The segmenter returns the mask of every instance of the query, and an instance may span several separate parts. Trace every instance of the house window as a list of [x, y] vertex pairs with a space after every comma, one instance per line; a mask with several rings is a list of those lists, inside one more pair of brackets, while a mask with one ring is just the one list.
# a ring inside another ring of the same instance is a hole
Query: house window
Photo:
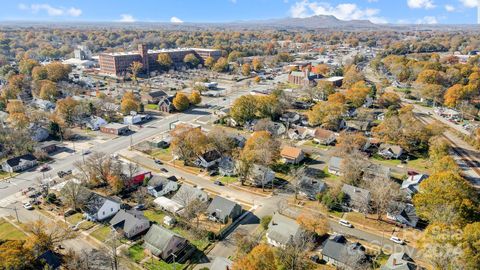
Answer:
[[103, 211], [103, 215], [105, 215], [105, 211]]
[[111, 208], [111, 212], [113, 212], [113, 208]]

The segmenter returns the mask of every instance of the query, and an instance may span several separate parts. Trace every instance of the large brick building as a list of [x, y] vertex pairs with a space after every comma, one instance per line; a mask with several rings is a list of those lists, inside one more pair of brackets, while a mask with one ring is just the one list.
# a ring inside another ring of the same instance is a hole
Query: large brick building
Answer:
[[200, 60], [201, 64], [206, 58], [211, 57], [216, 60], [221, 57], [221, 50], [212, 49], [192, 48], [167, 49], [157, 50], [148, 50], [146, 45], [140, 44], [137, 51], [129, 52], [107, 53], [103, 53], [99, 55], [99, 63], [101, 72], [109, 75], [122, 76], [128, 73], [132, 62], [137, 61], [142, 63], [144, 72], [150, 73], [148, 72], [159, 70], [159, 66], [157, 60], [160, 53], [167, 53], [172, 60], [173, 64], [177, 66], [183, 64], [184, 57], [188, 54], [192, 53]]

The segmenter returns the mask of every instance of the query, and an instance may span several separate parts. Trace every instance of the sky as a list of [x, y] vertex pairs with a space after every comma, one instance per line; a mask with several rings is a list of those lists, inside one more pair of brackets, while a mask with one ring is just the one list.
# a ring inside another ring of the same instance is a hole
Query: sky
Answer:
[[314, 15], [333, 15], [340, 19], [346, 20], [357, 19], [368, 19], [375, 23], [412, 24], [477, 24], [477, 6], [480, 0], [336, 0], [330, 1], [318, 0], [42, 0], [2, 0], [2, 7], [0, 11], [0, 21], [24, 20], [39, 21], [85, 21], [122, 22], [126, 23], [139, 22], [170, 22], [174, 23], [193, 22], [229, 22], [243, 20], [252, 20], [291, 17], [306, 17]]

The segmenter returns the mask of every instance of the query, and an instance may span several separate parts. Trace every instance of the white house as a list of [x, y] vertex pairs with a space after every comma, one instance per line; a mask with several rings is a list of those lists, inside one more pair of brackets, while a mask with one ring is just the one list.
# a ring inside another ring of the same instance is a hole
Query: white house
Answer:
[[301, 233], [301, 229], [299, 224], [295, 220], [277, 213], [275, 213], [269, 225], [266, 233], [266, 237], [268, 244], [277, 247], [283, 247], [289, 243], [294, 238]]
[[96, 193], [92, 193], [84, 206], [84, 210], [85, 216], [87, 220], [96, 221], [101, 221], [113, 216], [120, 210], [120, 202], [113, 199], [102, 196]]
[[215, 150], [211, 150], [211, 151], [206, 152], [198, 157], [196, 161], [195, 160], [195, 164], [203, 168], [205, 168], [207, 169], [212, 167], [216, 165], [220, 161], [221, 157], [221, 155], [219, 151]]
[[185, 207], [179, 203], [175, 201], [165, 197], [161, 196], [162, 197], [158, 197], [152, 202], [161, 209], [171, 213], [175, 214], [182, 210]]
[[86, 127], [94, 131], [101, 129], [99, 128], [101, 127], [108, 124], [108, 122], [102, 118], [101, 117], [93, 116], [90, 119], [85, 122]]
[[147, 230], [150, 226], [150, 221], [144, 216], [142, 212], [134, 210], [120, 210], [110, 221], [111, 226], [117, 230], [123, 232], [126, 238], [131, 238]]
[[151, 195], [157, 198], [171, 193], [176, 191], [178, 188], [178, 183], [175, 181], [170, 180], [167, 178], [162, 176], [154, 175], [148, 182], [147, 188], [147, 192]]
[[385, 144], [381, 144], [379, 148], [378, 154], [387, 159], [399, 159], [402, 154], [403, 154], [403, 150], [400, 146], [396, 145], [394, 145], [383, 143]]
[[22, 171], [33, 167], [37, 165], [38, 163], [36, 158], [31, 154], [27, 154], [25, 155], [24, 155], [8, 159], [2, 164], [2, 169], [6, 172], [13, 172]]

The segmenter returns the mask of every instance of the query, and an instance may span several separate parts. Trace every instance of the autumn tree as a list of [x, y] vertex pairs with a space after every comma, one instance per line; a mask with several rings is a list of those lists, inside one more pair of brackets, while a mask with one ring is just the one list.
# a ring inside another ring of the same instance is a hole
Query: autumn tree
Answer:
[[401, 104], [401, 100], [398, 94], [390, 92], [385, 92], [385, 93], [381, 95], [378, 101], [379, 105], [384, 108], [395, 107], [395, 108], [399, 108]]
[[353, 106], [357, 108], [362, 106], [365, 102], [369, 94], [371, 89], [368, 87], [364, 81], [359, 81], [355, 83], [345, 92], [345, 97], [348, 102]]
[[159, 54], [158, 55], [157, 62], [161, 70], [165, 71], [169, 70], [172, 65], [173, 65], [173, 62], [169, 54], [165, 53], [161, 53]]
[[346, 99], [344, 95], [341, 93], [334, 93], [330, 95], [329, 94], [327, 101], [330, 103], [344, 104], [346, 103]]
[[195, 105], [197, 105], [201, 103], [202, 99], [199, 91], [192, 91], [189, 97], [190, 104]]
[[106, 182], [107, 180], [108, 184], [110, 187], [113, 194], [117, 194], [121, 192], [125, 186], [125, 184], [122, 178], [119, 174], [113, 173], [108, 175], [107, 174]]
[[329, 227], [328, 218], [325, 216], [316, 212], [302, 212], [297, 218], [296, 220], [299, 225], [305, 230], [316, 234], [320, 236], [326, 235], [329, 231]]
[[72, 181], [68, 181], [62, 189], [61, 195], [64, 199], [64, 203], [69, 207], [75, 210], [77, 210], [81, 208], [86, 201], [88, 193], [88, 190], [81, 185]]
[[349, 88], [353, 86], [356, 83], [364, 80], [364, 78], [363, 74], [359, 71], [355, 65], [350, 65], [352, 66], [347, 67], [344, 73], [344, 77], [343, 82], [344, 87]]
[[22, 101], [20, 100], [11, 100], [7, 103], [6, 110], [9, 114], [8, 118], [7, 120], [11, 123], [12, 123], [15, 128], [17, 128], [21, 129], [27, 127], [28, 123], [29, 123], [29, 119], [26, 113], [26, 109]]
[[340, 156], [347, 156], [351, 154], [356, 151], [360, 151], [363, 150], [368, 141], [368, 140], [362, 133], [358, 132], [346, 132], [344, 131], [340, 133], [341, 134], [337, 137], [336, 150]]
[[2, 88], [2, 96], [5, 100], [12, 99], [16, 99], [21, 92], [28, 87], [25, 76], [22, 74], [18, 74], [20, 75], [13, 75], [8, 78], [7, 85], [3, 90]]
[[420, 73], [417, 78], [416, 82], [418, 83], [425, 84], [437, 84], [441, 85], [443, 83], [443, 79], [442, 75], [439, 71], [430, 69], [426, 69], [421, 72]]
[[32, 72], [33, 68], [40, 65], [39, 62], [26, 56], [19, 62], [19, 69], [20, 73], [27, 75], [32, 75]]
[[254, 248], [245, 256], [235, 261], [233, 265], [233, 270], [277, 270], [277, 265], [275, 256], [275, 252], [273, 248], [265, 244], [260, 244]]
[[45, 68], [47, 72], [47, 76], [48, 80], [55, 82], [62, 81], [60, 80], [65, 80], [68, 78], [68, 74], [71, 72], [71, 68], [69, 65], [65, 65], [59, 62], [53, 62], [46, 65], [45, 64]]
[[72, 98], [72, 97], [68, 97], [64, 99], [57, 100], [56, 107], [56, 113], [62, 117], [68, 125], [72, 125], [74, 122], [75, 118], [77, 115], [77, 107], [79, 106], [79, 102]]
[[236, 143], [233, 136], [223, 129], [223, 128], [215, 127], [209, 131], [207, 135], [209, 142], [212, 146], [213, 148], [217, 150], [221, 153], [230, 154], [234, 149], [236, 147]]
[[191, 68], [197, 67], [200, 63], [200, 61], [193, 53], [189, 53], [191, 54], [188, 54], [184, 57], [183, 62], [189, 66]]
[[185, 163], [190, 164], [200, 155], [204, 153], [208, 149], [209, 145], [209, 139], [200, 129], [187, 126], [183, 125], [178, 125], [171, 132], [172, 141], [171, 144], [172, 153]]
[[260, 58], [256, 57], [254, 57], [252, 61], [252, 67], [254, 71], [258, 71], [262, 69], [263, 68], [263, 64]]
[[461, 264], [461, 260], [463, 256], [460, 242], [462, 237], [461, 228], [457, 226], [448, 225], [443, 223], [433, 223], [428, 225], [421, 239], [419, 239], [419, 247], [422, 251], [422, 257], [426, 259], [435, 269], [457, 269]]
[[325, 64], [319, 64], [315, 66], [313, 70], [316, 73], [321, 75], [325, 75], [324, 76], [328, 74], [330, 70], [329, 66]]
[[441, 222], [447, 224], [464, 224], [473, 219], [478, 215], [479, 207], [478, 197], [475, 191], [465, 179], [456, 173], [449, 171], [435, 173], [420, 183], [419, 193], [414, 196], [413, 201], [417, 212], [419, 216], [431, 222]]
[[29, 269], [33, 264], [33, 260], [36, 258], [31, 248], [24, 241], [18, 240], [5, 240], [0, 242], [0, 269]]
[[224, 72], [228, 71], [228, 63], [226, 58], [222, 57], [218, 59], [215, 64], [214, 64], [212, 69], [217, 72]]
[[422, 84], [419, 88], [420, 95], [424, 98], [432, 101], [437, 104], [441, 104], [443, 100], [445, 91], [443, 86], [442, 85], [434, 84]]
[[66, 224], [54, 222], [46, 224], [43, 220], [38, 220], [27, 224], [26, 229], [30, 235], [29, 239], [28, 244], [31, 247], [35, 254], [42, 254], [48, 250], [52, 250], [59, 244], [66, 240], [72, 239], [76, 237], [75, 232], [70, 229]]
[[79, 161], [74, 163], [75, 167], [79, 172], [77, 177], [85, 183], [87, 183], [92, 186], [104, 186], [109, 184], [108, 180], [109, 176], [114, 175], [119, 175], [122, 170], [121, 163], [116, 160], [109, 155], [102, 152], [94, 152], [87, 157], [84, 162]]
[[55, 101], [55, 100], [58, 95], [57, 86], [57, 84], [53, 82], [48, 80], [43, 80], [45, 81], [41, 81], [41, 85], [39, 97], [44, 100]]
[[249, 63], [245, 63], [242, 65], [241, 72], [243, 76], [249, 76], [251, 72], [251, 68]]
[[480, 222], [476, 222], [474, 223], [468, 224], [463, 228], [462, 243], [463, 254], [462, 258], [463, 264], [469, 269], [474, 269], [480, 265]]
[[121, 103], [121, 110], [124, 115], [131, 114], [129, 113], [133, 111], [136, 112], [140, 109], [140, 102], [133, 92], [129, 91], [128, 91], [123, 95]]
[[35, 66], [32, 71], [32, 76], [33, 80], [37, 81], [46, 80], [48, 77], [48, 73], [46, 68], [42, 66]]
[[253, 163], [267, 166], [271, 165], [279, 159], [280, 155], [280, 142], [274, 138], [272, 136], [269, 132], [265, 131], [259, 131], [253, 133], [251, 137], [247, 140], [243, 149], [240, 155], [253, 162]]
[[204, 62], [205, 67], [210, 68], [208, 69], [212, 69], [215, 64], [215, 59], [212, 57], [210, 56], [206, 58]]
[[444, 97], [444, 104], [449, 107], [456, 107], [463, 99], [467, 98], [468, 94], [466, 87], [460, 84], [456, 84], [446, 90]]
[[132, 77], [134, 81], [137, 81], [137, 77], [139, 73], [140, 73], [143, 68], [143, 64], [142, 63], [138, 61], [133, 61], [135, 62], [132, 62], [129, 68], [132, 73]]
[[398, 195], [398, 191], [401, 187], [396, 183], [387, 178], [379, 177], [375, 177], [364, 182], [366, 189], [370, 191], [371, 199], [372, 203], [372, 207], [377, 216], [378, 221], [388, 212], [390, 205], [396, 201], [400, 201], [403, 199]]
[[307, 259], [307, 254], [308, 250], [312, 248], [313, 237], [310, 232], [302, 231], [294, 236], [287, 242], [285, 246], [280, 247], [277, 252], [277, 258], [278, 262], [281, 266], [281, 269], [302, 270], [311, 270], [316, 269], [316, 265], [314, 263]]
[[239, 124], [243, 124], [255, 118], [256, 117], [257, 107], [257, 101], [254, 95], [243, 95], [236, 99], [233, 104], [230, 111], [230, 114], [235, 121], [237, 121]]
[[313, 107], [311, 111], [307, 112], [308, 120], [311, 125], [315, 126], [320, 125], [323, 127], [330, 129], [334, 129], [334, 130], [338, 129], [339, 125], [344, 113], [345, 113], [346, 109], [345, 105], [334, 102], [319, 102]]
[[180, 92], [178, 92], [175, 96], [173, 100], [173, 104], [176, 110], [179, 111], [184, 111], [188, 108], [190, 104], [190, 100], [189, 99], [184, 93]]

